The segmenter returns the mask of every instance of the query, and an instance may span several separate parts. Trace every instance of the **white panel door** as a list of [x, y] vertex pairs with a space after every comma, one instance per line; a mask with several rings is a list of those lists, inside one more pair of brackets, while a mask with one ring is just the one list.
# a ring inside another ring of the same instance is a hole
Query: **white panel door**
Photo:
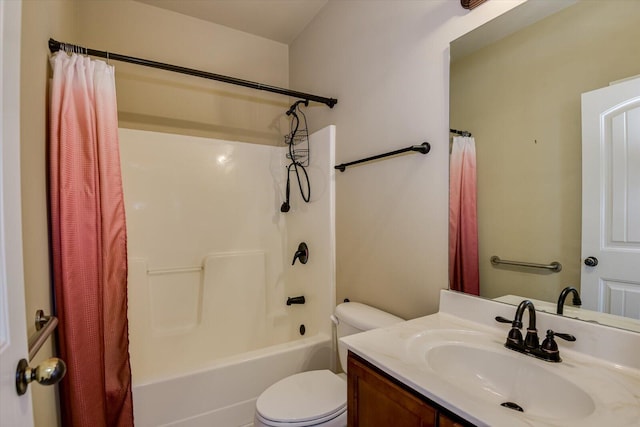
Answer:
[[18, 396], [15, 382], [16, 368], [20, 359], [28, 359], [24, 290], [21, 225], [20, 169], [19, 97], [20, 75], [21, 1], [0, 1], [0, 53], [1, 57], [0, 82], [0, 127], [1, 131], [0, 166], [0, 426], [33, 427], [31, 392]]
[[581, 291], [584, 308], [640, 319], [640, 77], [587, 93], [582, 94], [582, 143], [583, 182], [582, 260]]

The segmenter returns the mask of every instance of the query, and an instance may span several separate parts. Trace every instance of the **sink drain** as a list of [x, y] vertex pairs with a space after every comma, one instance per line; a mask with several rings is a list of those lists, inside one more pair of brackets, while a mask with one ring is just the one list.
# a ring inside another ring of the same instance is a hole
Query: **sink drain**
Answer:
[[503, 402], [505, 403], [501, 403], [500, 405], [507, 408], [521, 412], [524, 412], [523, 408], [519, 405], [513, 402]]

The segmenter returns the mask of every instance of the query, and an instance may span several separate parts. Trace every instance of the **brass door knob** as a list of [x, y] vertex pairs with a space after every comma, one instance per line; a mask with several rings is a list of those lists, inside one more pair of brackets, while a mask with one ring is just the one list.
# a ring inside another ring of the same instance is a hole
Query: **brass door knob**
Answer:
[[44, 361], [34, 369], [30, 367], [26, 359], [21, 359], [16, 370], [16, 390], [19, 396], [26, 393], [29, 383], [35, 381], [42, 385], [50, 385], [57, 384], [64, 376], [66, 372], [66, 364], [60, 359], [54, 357]]

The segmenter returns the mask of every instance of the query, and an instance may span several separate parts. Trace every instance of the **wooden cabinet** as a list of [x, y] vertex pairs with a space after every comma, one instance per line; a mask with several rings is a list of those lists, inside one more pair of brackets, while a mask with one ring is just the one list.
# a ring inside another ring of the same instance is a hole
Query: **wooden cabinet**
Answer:
[[453, 420], [447, 416], [441, 413], [440, 415], [439, 413], [439, 422], [438, 426], [441, 427], [464, 427], [471, 424], [463, 424], [459, 422], [457, 422]]
[[472, 425], [451, 414], [447, 414], [437, 405], [381, 371], [355, 354], [349, 352], [348, 363], [348, 427], [441, 427], [467, 427]]

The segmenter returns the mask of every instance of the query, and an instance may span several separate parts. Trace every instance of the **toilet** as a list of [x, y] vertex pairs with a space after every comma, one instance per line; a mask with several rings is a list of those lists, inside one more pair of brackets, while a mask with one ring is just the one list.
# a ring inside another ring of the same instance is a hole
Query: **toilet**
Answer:
[[[315, 370], [292, 375], [277, 382], [265, 390], [257, 400], [254, 427], [305, 427], [310, 426], [333, 427], [345, 427], [347, 423], [347, 382], [345, 373], [336, 374], [329, 370]], [[342, 337], [364, 331], [387, 326], [403, 321], [403, 319], [364, 304], [353, 302], [345, 302], [337, 306], [332, 320], [336, 325], [338, 339]], [[347, 348], [338, 341], [338, 351], [342, 371], [347, 372]]]

